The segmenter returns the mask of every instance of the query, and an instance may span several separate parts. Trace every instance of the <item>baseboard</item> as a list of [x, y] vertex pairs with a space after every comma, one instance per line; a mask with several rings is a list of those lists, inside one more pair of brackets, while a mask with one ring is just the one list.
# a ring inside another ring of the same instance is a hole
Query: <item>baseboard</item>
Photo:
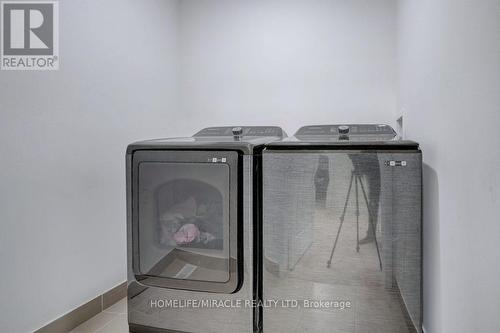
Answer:
[[77, 327], [82, 323], [88, 320], [123, 298], [127, 296], [127, 283], [125, 281], [119, 285], [98, 296], [66, 314], [35, 331], [35, 333], [66, 333]]

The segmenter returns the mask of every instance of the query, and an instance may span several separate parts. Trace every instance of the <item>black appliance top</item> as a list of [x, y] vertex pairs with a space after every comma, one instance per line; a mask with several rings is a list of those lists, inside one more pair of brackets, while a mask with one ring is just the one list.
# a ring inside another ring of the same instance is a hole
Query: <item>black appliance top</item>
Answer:
[[392, 127], [382, 124], [350, 124], [346, 125], [327, 125], [305, 126], [299, 129], [294, 136], [280, 141], [268, 143], [269, 149], [322, 149], [326, 148], [337, 149], [418, 149], [418, 143], [411, 141], [397, 139], [396, 133]]
[[130, 144], [127, 149], [127, 153], [131, 153], [138, 150], [160, 150], [164, 149], [171, 150], [239, 150], [246, 154], [252, 154], [255, 148], [271, 142], [280, 140], [287, 136], [285, 132], [280, 127], [270, 126], [226, 126], [224, 127], [211, 127], [203, 129], [191, 137], [184, 137], [157, 139], [137, 142]]

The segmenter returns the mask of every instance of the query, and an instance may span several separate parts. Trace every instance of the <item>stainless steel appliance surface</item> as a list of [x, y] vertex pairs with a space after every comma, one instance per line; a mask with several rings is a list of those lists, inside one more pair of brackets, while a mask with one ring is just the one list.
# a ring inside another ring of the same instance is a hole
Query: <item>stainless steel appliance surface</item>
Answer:
[[261, 331], [259, 306], [254, 306], [260, 294], [255, 252], [254, 243], [259, 241], [253, 236], [260, 234], [257, 210], [261, 191], [260, 173], [261, 155], [264, 144], [282, 139], [286, 134], [278, 127], [267, 126], [263, 127], [221, 127], [207, 128], [188, 138], [159, 139], [134, 143], [128, 146], [126, 157], [127, 177], [127, 241], [128, 263], [128, 319], [130, 332], [246, 332]]
[[299, 332], [388, 333], [421, 332], [422, 316], [422, 154], [416, 142], [397, 140], [393, 129], [386, 125], [322, 125], [302, 127], [293, 137], [267, 144], [263, 152], [263, 167], [262, 248], [261, 259], [262, 299], [267, 306], [262, 308], [262, 325], [264, 332]]

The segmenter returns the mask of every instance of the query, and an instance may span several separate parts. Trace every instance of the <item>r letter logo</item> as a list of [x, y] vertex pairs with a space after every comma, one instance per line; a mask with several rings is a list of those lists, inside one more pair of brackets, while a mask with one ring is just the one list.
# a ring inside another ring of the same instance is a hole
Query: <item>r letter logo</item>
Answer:
[[1, 6], [1, 70], [57, 70], [59, 66], [58, 31], [58, 1], [38, 1], [34, 2], [20, 1], [2, 1]]

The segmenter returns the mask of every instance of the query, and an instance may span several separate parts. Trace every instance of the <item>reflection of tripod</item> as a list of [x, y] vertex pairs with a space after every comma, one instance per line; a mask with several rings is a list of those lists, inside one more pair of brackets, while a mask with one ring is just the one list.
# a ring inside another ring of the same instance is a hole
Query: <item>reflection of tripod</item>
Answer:
[[356, 219], [357, 237], [356, 250], [358, 253], [360, 249], [359, 236], [359, 197], [358, 188], [360, 185], [362, 192], [368, 210], [369, 218], [369, 222], [371, 225], [373, 231], [373, 235], [377, 251], [379, 262], [380, 269], [382, 272], [382, 263], [378, 243], [376, 237], [376, 232], [374, 224], [374, 218], [371, 211], [364, 185], [362, 180], [361, 175], [353, 170], [351, 174], [351, 178], [349, 187], [347, 195], [342, 214], [340, 218], [340, 222], [334, 245], [333, 245], [329, 259], [327, 262], [327, 267], [330, 268], [332, 259], [336, 248], [339, 237], [345, 218], [347, 207], [349, 201], [353, 183], [355, 183], [356, 207]]

